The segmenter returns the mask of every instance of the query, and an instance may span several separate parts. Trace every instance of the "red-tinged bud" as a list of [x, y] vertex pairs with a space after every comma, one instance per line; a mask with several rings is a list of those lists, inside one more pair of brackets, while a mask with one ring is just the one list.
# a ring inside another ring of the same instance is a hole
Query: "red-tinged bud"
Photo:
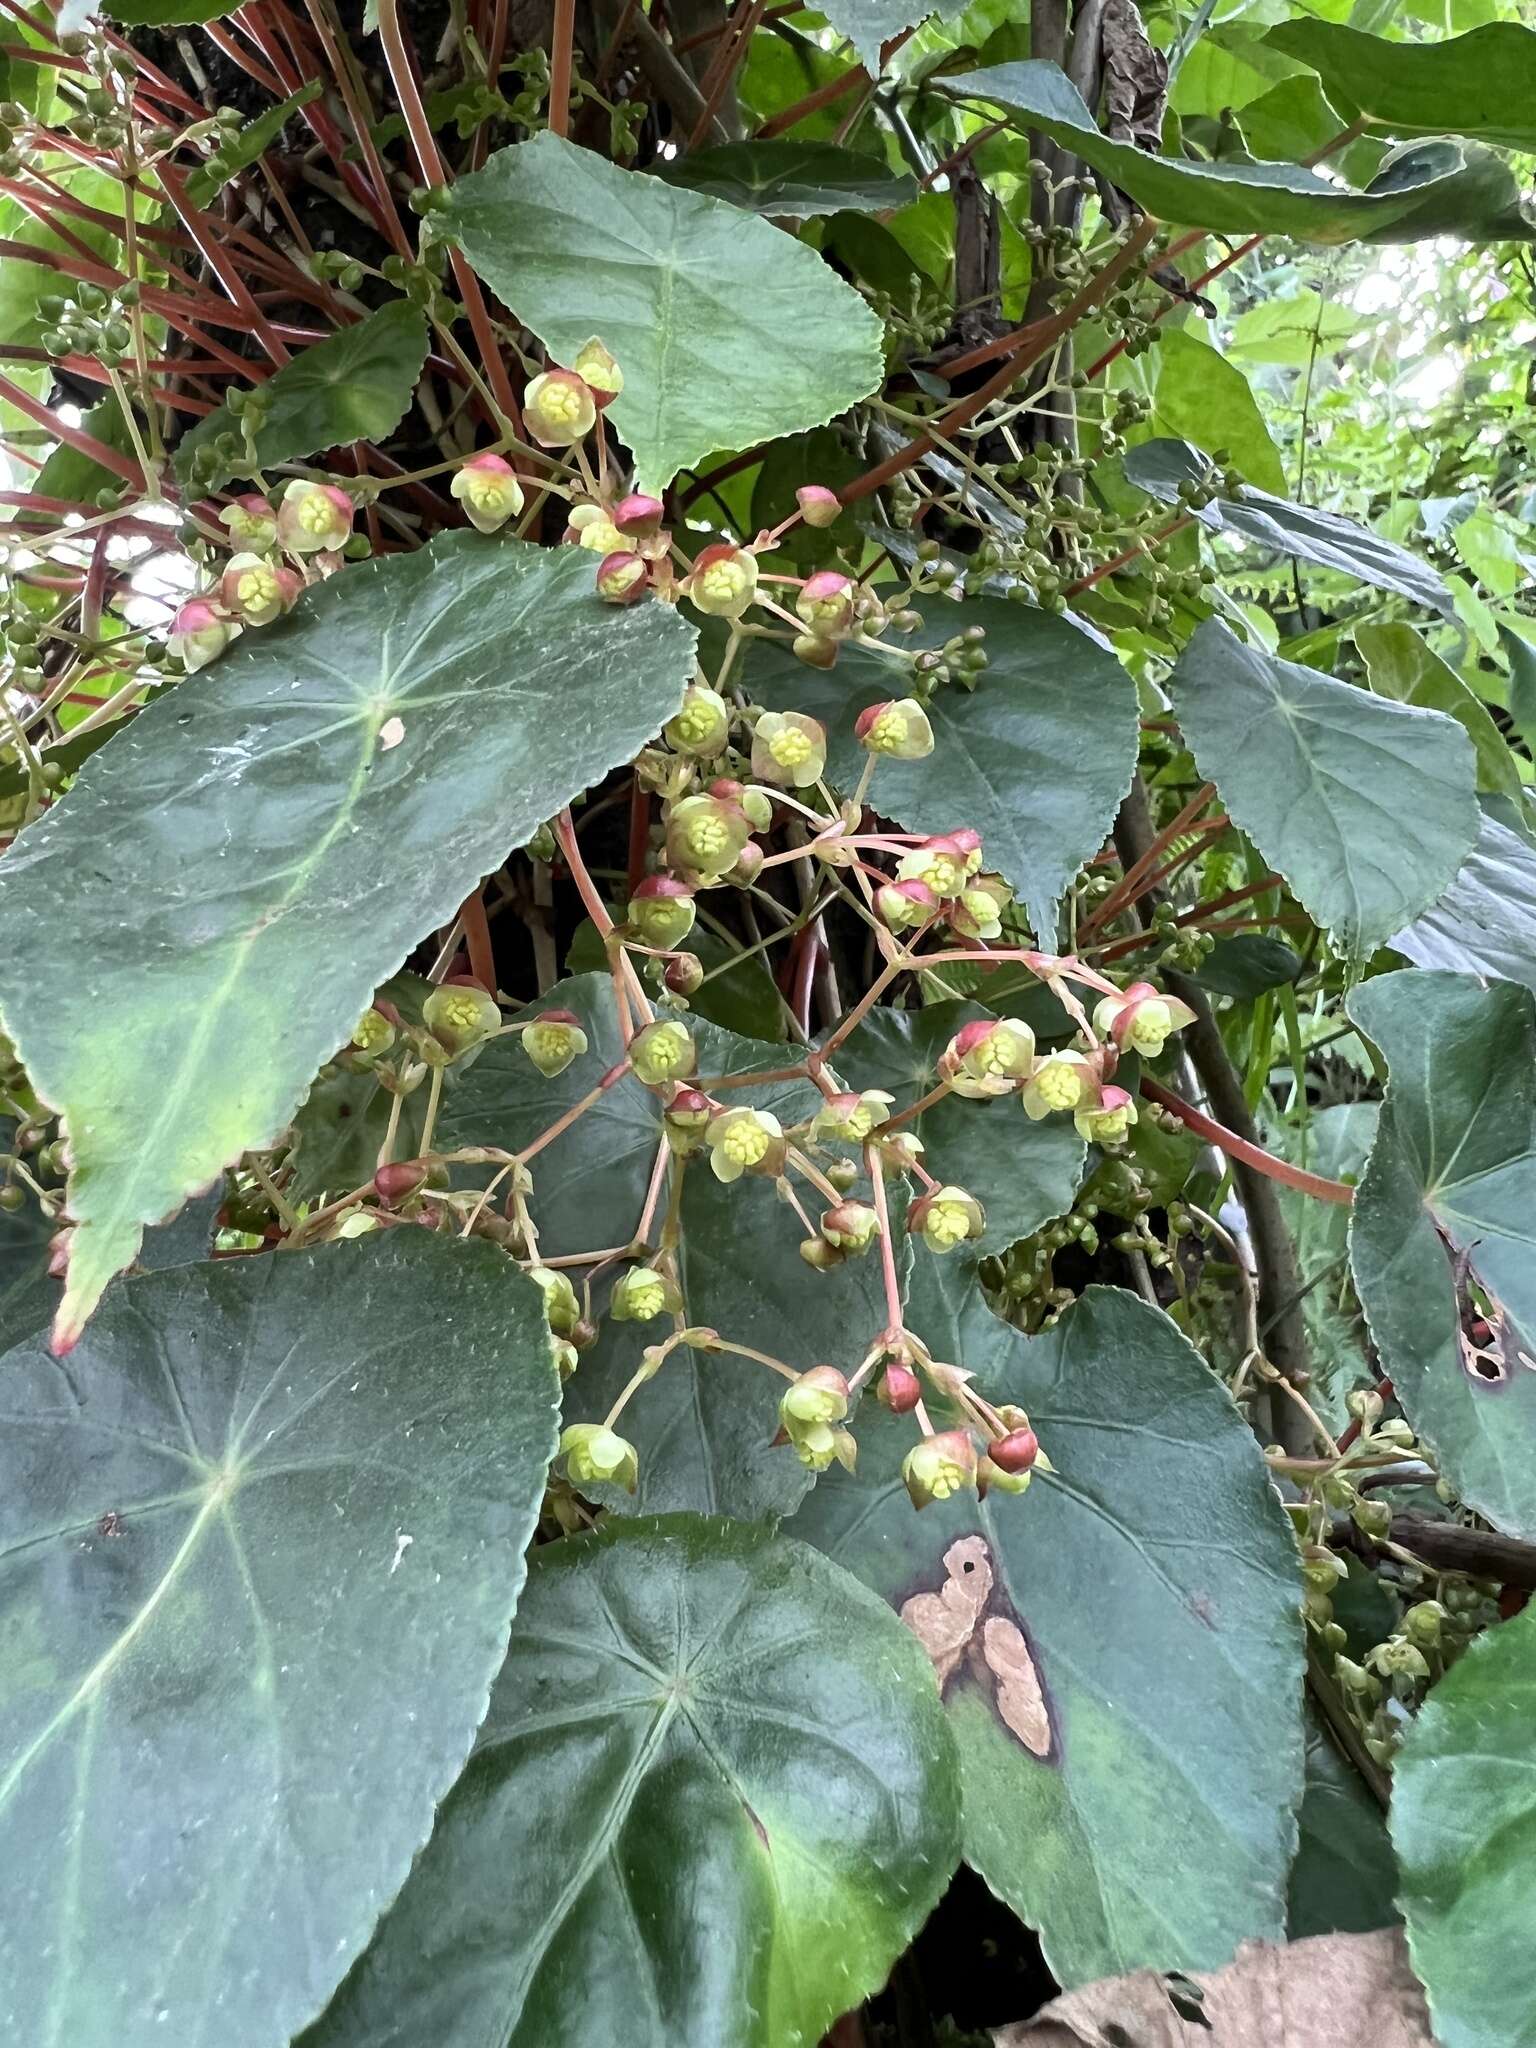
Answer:
[[658, 874], [646, 877], [637, 886], [628, 902], [627, 913], [629, 922], [645, 943], [664, 950], [678, 946], [692, 930], [696, 919], [696, 905], [693, 888], [673, 876]]
[[664, 986], [673, 994], [685, 999], [694, 995], [703, 984], [706, 970], [699, 956], [690, 952], [679, 952], [668, 962], [663, 973]]
[[933, 1501], [946, 1499], [961, 1491], [974, 1488], [977, 1480], [977, 1454], [974, 1444], [966, 1431], [957, 1429], [924, 1438], [902, 1461], [902, 1477], [914, 1506], [920, 1509]]
[[613, 522], [620, 532], [628, 536], [651, 537], [658, 531], [664, 512], [663, 502], [658, 498], [642, 493], [631, 493], [620, 501], [613, 514]]
[[901, 1414], [909, 1412], [915, 1408], [922, 1397], [921, 1383], [916, 1374], [908, 1365], [893, 1361], [886, 1368], [877, 1387], [877, 1399], [894, 1413]]
[[261, 627], [271, 622], [293, 605], [303, 588], [302, 578], [292, 568], [253, 553], [241, 552], [231, 557], [220, 580], [219, 591], [220, 601], [225, 611], [251, 627]]
[[961, 827], [945, 835], [950, 844], [958, 848], [965, 857], [967, 874], [976, 874], [981, 864], [982, 840], [979, 830], [969, 827]]
[[814, 633], [803, 633], [796, 636], [792, 644], [792, 651], [796, 658], [807, 665], [820, 670], [830, 670], [836, 665], [839, 649], [839, 641], [824, 638]]
[[587, 341], [577, 353], [571, 367], [588, 387], [599, 410], [605, 409], [624, 389], [624, 377], [616, 359], [597, 336]]
[[666, 738], [678, 751], [700, 760], [712, 758], [723, 751], [729, 738], [732, 716], [731, 709], [722, 696], [707, 685], [693, 683], [687, 687], [681, 708], [663, 729]]
[[818, 484], [808, 484], [797, 488], [795, 496], [804, 523], [814, 528], [829, 527], [840, 515], [842, 507], [836, 493], [826, 486]]
[[648, 565], [639, 555], [627, 552], [614, 552], [606, 555], [599, 564], [596, 585], [599, 596], [606, 602], [623, 605], [634, 603], [645, 595], [649, 579]]
[[388, 1163], [376, 1170], [373, 1184], [379, 1199], [389, 1207], [413, 1194], [426, 1183], [429, 1169], [423, 1160]]
[[238, 498], [218, 514], [220, 522], [225, 525], [232, 539], [242, 547], [262, 554], [276, 543], [277, 536], [277, 519], [267, 499], [257, 494], [247, 494]]
[[531, 1021], [520, 1035], [523, 1052], [546, 1079], [555, 1077], [588, 1050], [588, 1037], [575, 1014], [566, 1009], [554, 1009], [543, 1013]]
[[708, 785], [707, 792], [710, 796], [729, 802], [739, 803], [747, 786], [740, 781], [731, 777], [721, 776], [713, 779]]
[[277, 514], [277, 536], [284, 549], [299, 555], [342, 549], [352, 534], [355, 508], [351, 497], [338, 486], [321, 484], [307, 479], [295, 479], [286, 486]]
[[913, 879], [881, 886], [876, 892], [875, 905], [878, 914], [889, 929], [897, 933], [923, 924], [935, 914], [939, 907], [939, 900], [933, 889], [924, 882]]
[[49, 1241], [46, 1271], [49, 1278], [62, 1280], [66, 1277], [72, 1236], [72, 1228], [64, 1228], [55, 1233]]
[[988, 1444], [986, 1448], [987, 1456], [1006, 1473], [1016, 1474], [1029, 1470], [1034, 1464], [1039, 1452], [1038, 1438], [1033, 1430], [1027, 1426], [1015, 1429]]
[[835, 571], [820, 571], [807, 578], [795, 599], [795, 611], [807, 628], [824, 637], [836, 638], [846, 633], [852, 624], [854, 587], [848, 576]]
[[855, 1201], [845, 1201], [823, 1212], [820, 1218], [820, 1231], [825, 1240], [847, 1253], [857, 1256], [865, 1255], [879, 1239], [880, 1229], [877, 1212], [870, 1205]]
[[763, 868], [766, 857], [762, 846], [750, 839], [743, 847], [732, 867], [726, 873], [725, 880], [739, 887], [749, 887], [755, 883]]
[[934, 735], [926, 712], [915, 699], [905, 698], [868, 706], [855, 721], [855, 737], [870, 753], [902, 760], [925, 759], [934, 749]]
[[226, 617], [213, 603], [203, 598], [193, 598], [182, 604], [174, 615], [168, 640], [169, 654], [181, 661], [190, 674], [217, 658], [241, 631], [239, 623]]
[[754, 729], [751, 762], [754, 777], [779, 787], [807, 788], [818, 782], [826, 769], [826, 730], [819, 721], [801, 712], [762, 712]]
[[523, 406], [524, 422], [530, 438], [543, 447], [575, 446], [591, 431], [598, 411], [595, 394], [579, 374], [567, 369], [554, 369], [532, 378], [524, 391]]
[[500, 454], [485, 452], [468, 458], [455, 474], [450, 484], [450, 496], [463, 504], [471, 523], [481, 532], [494, 532], [523, 510], [525, 500], [519, 479], [509, 463]]
[[694, 569], [684, 588], [695, 606], [707, 615], [737, 619], [744, 613], [755, 597], [759, 572], [756, 556], [730, 542], [707, 546], [697, 558]]

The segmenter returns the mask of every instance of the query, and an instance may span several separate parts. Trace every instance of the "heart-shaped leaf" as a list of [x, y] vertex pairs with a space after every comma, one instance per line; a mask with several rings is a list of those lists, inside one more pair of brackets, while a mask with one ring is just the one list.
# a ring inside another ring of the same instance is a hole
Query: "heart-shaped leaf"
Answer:
[[881, 377], [880, 324], [864, 302], [805, 244], [719, 200], [615, 167], [593, 153], [546, 133], [493, 154], [483, 169], [456, 182], [445, 218], [475, 268], [562, 363], [597, 333], [618, 360], [626, 383], [606, 415], [634, 453], [640, 490], [659, 491], [682, 469], [723, 448], [741, 448], [824, 423], [875, 388]]
[[[1378, 977], [1352, 992], [1348, 1013], [1388, 1061], [1389, 1079], [1372, 1154], [1354, 1201], [1349, 1242], [1356, 1286], [1373, 1338], [1406, 1416], [1438, 1449], [1442, 1470], [1462, 1500], [1512, 1535], [1536, 1538], [1536, 1003], [1528, 989], [1504, 981], [1485, 988], [1469, 977], [1410, 970]], [[1471, 1327], [1479, 1317], [1491, 1326], [1487, 1343]]]
[[826, 1474], [788, 1525], [863, 1578], [900, 1612], [933, 1654], [961, 1756], [965, 1858], [1041, 1935], [1052, 1970], [1065, 1986], [1144, 1967], [1168, 1970], [1217, 1966], [1247, 1937], [1284, 1939], [1286, 1887], [1302, 1773], [1300, 1588], [1295, 1543], [1253, 1436], [1222, 1387], [1168, 1318], [1120, 1290], [1089, 1289], [1051, 1331], [1028, 1340], [997, 1320], [965, 1273], [918, 1252], [907, 1322], [937, 1357], [965, 1365], [989, 1399], [1023, 1405], [1056, 1470], [1037, 1472], [1026, 1496], [958, 1494], [914, 1514], [897, 1473], [914, 1424], [866, 1400], [854, 1418], [858, 1472]]
[[1442, 714], [1393, 703], [1242, 642], [1219, 620], [1209, 619], [1197, 629], [1175, 666], [1171, 687], [1179, 720], [1202, 775], [1214, 783], [1228, 811], [1317, 922], [1330, 929], [1342, 950], [1366, 955], [1439, 898], [1471, 848], [1478, 831], [1474, 751], [1462, 728]]
[[1445, 2048], [1526, 2048], [1536, 2044], [1536, 1949], [1529, 1940], [1530, 1874], [1536, 1854], [1536, 1609], [1530, 1609], [1480, 1636], [1434, 1688], [1410, 1729], [1394, 1769], [1391, 1827], [1402, 1870], [1402, 1904], [1414, 1968], [1426, 1988], [1437, 2040]]
[[112, 2042], [119, 2048], [279, 2048], [319, 2010], [401, 1883], [468, 1751], [502, 1654], [554, 1441], [557, 1390], [538, 1294], [493, 1248], [406, 1229], [317, 1252], [212, 1262], [123, 1282], [66, 1368], [35, 1341], [0, 1360], [0, 1557], [8, 1649], [0, 1669], [0, 1855], [25, 1876], [0, 1923], [0, 2024], [14, 2042]]
[[[928, 709], [937, 744], [931, 757], [916, 762], [880, 761], [870, 801], [908, 830], [940, 834], [966, 825], [982, 833], [984, 860], [1015, 885], [1041, 943], [1054, 944], [1056, 902], [1081, 865], [1101, 847], [1134, 772], [1138, 729], [1134, 684], [1112, 652], [1064, 619], [996, 598], [977, 598], [958, 608], [939, 602], [908, 646], [936, 646], [972, 624], [984, 628], [989, 664], [972, 692], [953, 685], [938, 692]], [[857, 714], [871, 704], [910, 693], [910, 669], [870, 649], [845, 648], [833, 673], [810, 669], [779, 647], [763, 642], [745, 672], [752, 691], [773, 708], [802, 710], [822, 720], [829, 734], [829, 775], [845, 790], [856, 786], [868, 757], [852, 735]]]
[[75, 1336], [109, 1278], [132, 1259], [141, 1234], [245, 1149], [275, 1140], [322, 1062], [344, 1042], [377, 987], [422, 935], [450, 918], [469, 890], [559, 806], [647, 741], [681, 701], [695, 637], [670, 607], [607, 607], [594, 594], [591, 556], [453, 533], [420, 550], [351, 566], [308, 594], [288, 620], [244, 637], [223, 660], [159, 698], [86, 765], [70, 794], [26, 832], [6, 862], [8, 945], [0, 971], [0, 1011], [40, 1096], [62, 1114], [75, 1158], [68, 1203], [76, 1222], [58, 1340]]
[[302, 2048], [372, 2048], [430, 2042], [437, 2048], [564, 2048], [578, 2040], [657, 2048], [811, 2048], [834, 2019], [876, 1989], [943, 1889], [955, 1863], [958, 1801], [953, 1753], [926, 1659], [877, 1599], [807, 1546], [743, 1524], [679, 1517], [616, 1526], [538, 1551], [476, 1752], [394, 1910]]

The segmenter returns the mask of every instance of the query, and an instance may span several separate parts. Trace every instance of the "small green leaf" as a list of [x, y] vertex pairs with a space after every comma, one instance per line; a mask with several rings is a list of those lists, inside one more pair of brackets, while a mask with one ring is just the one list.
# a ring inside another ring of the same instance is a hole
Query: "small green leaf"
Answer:
[[198, 206], [205, 206], [234, 176], [256, 164], [263, 153], [277, 140], [292, 115], [323, 94], [324, 81], [318, 78], [309, 81], [297, 91], [244, 125], [233, 134], [220, 134], [217, 157], [188, 174], [186, 193]]
[[1285, 21], [1268, 32], [1266, 43], [1316, 70], [1330, 101], [1349, 119], [1358, 116], [1398, 136], [1459, 134], [1518, 151], [1536, 150], [1536, 31], [1512, 22], [1490, 22], [1462, 36], [1430, 42], [1390, 41], [1344, 24], [1315, 19]]
[[[1230, 531], [1265, 548], [1342, 571], [1372, 586], [1396, 592], [1412, 602], [1444, 613], [1452, 610], [1452, 594], [1436, 572], [1409, 551], [1340, 516], [1309, 506], [1298, 505], [1249, 487], [1238, 498], [1218, 498], [1192, 515], [1214, 531]], [[1126, 481], [1166, 503], [1177, 503], [1181, 484], [1202, 485], [1211, 481], [1211, 467], [1185, 442], [1159, 438], [1130, 449], [1122, 461]]]
[[[1408, 970], [1378, 977], [1353, 991], [1348, 1014], [1384, 1055], [1390, 1072], [1375, 1147], [1355, 1198], [1349, 1239], [1356, 1287], [1383, 1364], [1408, 1419], [1438, 1450], [1441, 1470], [1462, 1501], [1514, 1536], [1536, 1537], [1536, 1365], [1536, 1187], [1536, 1003], [1528, 990], [1506, 982], [1484, 988], [1468, 977]], [[1468, 1255], [1480, 1283], [1501, 1302], [1511, 1325], [1502, 1359], [1473, 1354], [1463, 1343], [1452, 1259]]]
[[561, 804], [637, 750], [678, 707], [695, 639], [677, 614], [659, 604], [615, 609], [595, 597], [590, 555], [458, 533], [418, 551], [351, 566], [308, 593], [289, 619], [244, 637], [229, 655], [152, 704], [86, 764], [71, 792], [27, 830], [7, 860], [8, 949], [0, 966], [0, 1011], [41, 1097], [63, 1114], [75, 1160], [69, 1200], [76, 1222], [59, 1339], [76, 1334], [108, 1279], [133, 1257], [141, 1234], [245, 1149], [275, 1141], [319, 1066], [342, 1045], [377, 987], [422, 935], [448, 920], [471, 888]]
[[1255, 363], [1305, 368], [1314, 358], [1333, 355], [1363, 328], [1363, 317], [1335, 299], [1326, 299], [1308, 287], [1286, 296], [1263, 300], [1242, 313], [1233, 323], [1226, 342], [1227, 354]]
[[475, 1753], [395, 1907], [325, 2015], [295, 2048], [379, 2048], [406, 2041], [442, 2048], [568, 2048], [576, 2040], [651, 2048], [784, 2048], [817, 2042], [835, 2019], [877, 1989], [943, 1890], [955, 1865], [958, 1799], [954, 1755], [925, 1657], [880, 1601], [809, 1548], [759, 1527], [683, 1516], [621, 1525], [535, 1551], [511, 1644]]
[[[61, 441], [38, 474], [31, 491], [39, 498], [49, 498], [88, 503], [98, 491], [108, 486], [117, 487], [122, 481], [88, 455]], [[119, 453], [128, 453], [132, 447], [122, 406], [112, 394], [87, 411], [79, 423], [83, 430], [105, 446]]]
[[240, 0], [68, 0], [59, 18], [59, 27], [81, 28], [100, 12], [122, 26], [149, 28], [188, 26], [222, 18], [235, 10]]
[[[967, 1249], [978, 1256], [998, 1252], [1069, 1209], [1081, 1179], [1086, 1148], [1069, 1117], [1054, 1117], [1035, 1123], [1023, 1115], [1016, 1097], [987, 1101], [950, 1096], [927, 1110], [910, 1126], [925, 1144], [924, 1166], [939, 1181], [969, 1187], [984, 1203], [988, 1230]], [[839, 1066], [853, 1088], [881, 1088], [895, 1095], [894, 1115], [934, 1086], [936, 1060], [962, 1024], [990, 1014], [975, 1003], [942, 1002], [914, 1011], [874, 1010], [839, 1055]]]
[[825, 1474], [790, 1525], [881, 1592], [933, 1649], [961, 1758], [965, 1858], [1040, 1935], [1053, 1973], [1067, 1986], [1139, 1968], [1190, 1969], [1220, 1965], [1246, 1937], [1283, 1939], [1286, 1883], [1302, 1777], [1300, 1588], [1295, 1543], [1253, 1436], [1220, 1384], [1168, 1318], [1122, 1291], [1091, 1287], [1050, 1332], [1028, 1340], [992, 1316], [970, 1276], [919, 1251], [907, 1321], [938, 1358], [964, 1363], [989, 1399], [1024, 1405], [1055, 1470], [1037, 1472], [1025, 1497], [958, 1495], [914, 1513], [897, 1475], [914, 1423], [866, 1400], [854, 1417], [858, 1472]]
[[[215, 483], [358, 441], [384, 442], [399, 423], [409, 405], [426, 356], [428, 333], [420, 310], [400, 299], [301, 352], [259, 387], [265, 409], [255, 437], [255, 458], [220, 465]], [[242, 436], [241, 422], [223, 405], [184, 436], [175, 454], [178, 474], [184, 482], [191, 473], [190, 459], [197, 449], [228, 431]]]
[[659, 175], [670, 186], [700, 192], [747, 211], [771, 217], [803, 218], [845, 211], [874, 213], [902, 207], [917, 196], [916, 181], [908, 174], [891, 173], [880, 160], [855, 151], [816, 141], [773, 139], [730, 144], [688, 155], [659, 167]]
[[0, 1849], [8, 1869], [26, 1871], [0, 1926], [0, 2016], [11, 2041], [113, 2042], [119, 2048], [280, 2048], [318, 2012], [402, 1882], [468, 1752], [504, 1647], [555, 1441], [556, 1386], [537, 1292], [492, 1248], [407, 1229], [312, 1253], [210, 1262], [130, 1280], [115, 1288], [66, 1372], [38, 1339], [0, 1360], [0, 1571], [8, 1647], [0, 1676]]
[[1525, 838], [1484, 814], [1476, 844], [1446, 891], [1433, 905], [1390, 941], [1394, 949], [1418, 966], [1518, 982], [1536, 992], [1536, 852]]
[[1193, 333], [1174, 328], [1164, 333], [1158, 353], [1159, 368], [1153, 403], [1160, 426], [1209, 454], [1226, 449], [1230, 461], [1250, 483], [1282, 497], [1286, 488], [1285, 468], [1245, 376], [1235, 365]]
[[1253, 932], [1216, 940], [1209, 955], [1194, 972], [1194, 978], [1207, 990], [1249, 1002], [1266, 990], [1295, 982], [1303, 968], [1300, 957], [1285, 942]]
[[[1134, 684], [1113, 654], [1087, 633], [1055, 615], [995, 598], [978, 598], [958, 608], [937, 600], [907, 646], [939, 646], [969, 625], [982, 625], [990, 664], [971, 693], [954, 684], [939, 690], [928, 710], [937, 743], [930, 758], [912, 763], [881, 761], [872, 783], [872, 802], [908, 830], [938, 834], [968, 825], [982, 834], [984, 860], [1013, 884], [1042, 943], [1054, 944], [1056, 903], [1080, 866], [1102, 846], [1135, 768], [1137, 722]], [[745, 670], [750, 688], [775, 709], [799, 709], [821, 719], [829, 731], [829, 775], [845, 791], [855, 787], [867, 757], [852, 736], [857, 714], [870, 704], [909, 693], [910, 670], [869, 649], [845, 648], [833, 673], [811, 670], [783, 650], [762, 642]]]
[[1394, 704], [1243, 643], [1215, 618], [1200, 625], [1175, 666], [1171, 684], [1177, 714], [1202, 776], [1214, 782], [1231, 816], [1311, 914], [1350, 954], [1367, 954], [1440, 897], [1471, 848], [1478, 829], [1473, 750], [1464, 733], [1449, 717]]
[[1524, 790], [1510, 750], [1483, 701], [1410, 625], [1396, 623], [1362, 625], [1354, 629], [1355, 644], [1366, 664], [1371, 690], [1391, 700], [1444, 713], [1462, 726], [1475, 747], [1477, 788], [1521, 802]]
[[863, 300], [810, 249], [775, 227], [701, 193], [675, 190], [655, 178], [618, 169], [591, 152], [546, 133], [493, 154], [483, 169], [457, 181], [446, 217], [471, 263], [555, 356], [565, 363], [596, 333], [618, 359], [626, 384], [606, 415], [635, 454], [638, 488], [659, 491], [682, 469], [723, 448], [741, 448], [826, 422], [875, 388], [881, 377], [880, 324]]
[[1396, 1924], [1397, 1867], [1382, 1808], [1315, 1719], [1308, 1717], [1305, 1790], [1299, 1814], [1299, 1846], [1289, 1881], [1288, 1937], [1293, 1941], [1330, 1933], [1364, 1933]]
[[1196, 160], [1153, 155], [1101, 133], [1075, 88], [1056, 64], [1023, 60], [932, 82], [951, 96], [1000, 105], [1020, 118], [1021, 126], [1042, 131], [1071, 150], [1158, 218], [1233, 235], [1273, 233], [1327, 245], [1362, 239], [1407, 239], [1446, 232], [1464, 232], [1471, 238], [1531, 238], [1536, 232], [1525, 220], [1505, 217], [1519, 190], [1506, 166], [1497, 193], [1468, 188], [1469, 152], [1451, 141], [1421, 145], [1365, 191], [1354, 192], [1297, 165]]
[[1451, 2048], [1529, 2048], [1536, 2042], [1536, 1947], [1529, 1941], [1530, 1875], [1536, 1855], [1536, 1608], [1531, 1608], [1479, 1637], [1434, 1688], [1407, 1736], [1395, 1768], [1391, 1826], [1402, 1870], [1402, 1903], [1413, 1965], [1427, 1992], [1437, 2042]]

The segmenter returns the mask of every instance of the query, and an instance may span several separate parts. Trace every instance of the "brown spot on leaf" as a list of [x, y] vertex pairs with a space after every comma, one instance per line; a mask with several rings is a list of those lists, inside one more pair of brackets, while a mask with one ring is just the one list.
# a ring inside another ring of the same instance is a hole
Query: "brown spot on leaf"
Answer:
[[1026, 1630], [1006, 1594], [999, 1588], [989, 1546], [979, 1533], [958, 1538], [943, 1555], [945, 1580], [938, 1588], [915, 1591], [899, 1606], [899, 1617], [917, 1635], [933, 1662], [942, 1696], [967, 1672], [991, 1704], [995, 1715], [1022, 1746], [1040, 1760], [1051, 1760], [1056, 1744], [1054, 1721]]

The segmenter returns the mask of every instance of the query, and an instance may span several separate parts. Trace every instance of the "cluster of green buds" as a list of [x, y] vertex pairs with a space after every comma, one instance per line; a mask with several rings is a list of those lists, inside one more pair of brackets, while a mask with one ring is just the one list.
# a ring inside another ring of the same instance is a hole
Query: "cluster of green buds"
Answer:
[[75, 354], [92, 358], [113, 369], [120, 366], [131, 350], [133, 337], [129, 314], [139, 304], [140, 286], [130, 280], [110, 291], [86, 282], [76, 284], [71, 295], [45, 294], [37, 302], [38, 317], [43, 324], [40, 338], [45, 351], [56, 359]]

